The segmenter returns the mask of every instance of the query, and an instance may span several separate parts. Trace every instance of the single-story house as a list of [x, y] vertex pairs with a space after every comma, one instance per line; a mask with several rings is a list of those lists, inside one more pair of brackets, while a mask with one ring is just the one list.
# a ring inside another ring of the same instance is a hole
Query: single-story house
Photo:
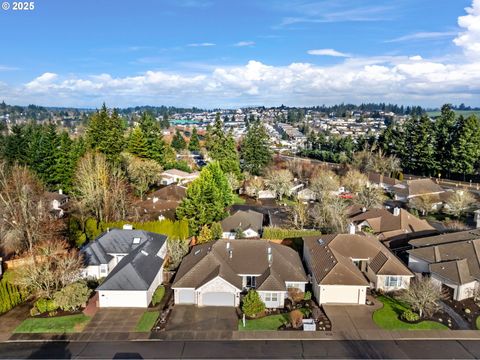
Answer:
[[250, 289], [256, 289], [267, 308], [282, 308], [290, 288], [296, 288], [304, 292], [308, 281], [300, 258], [297, 252], [286, 246], [269, 242], [264, 240], [238, 239], [236, 240], [220, 240], [210, 243], [194, 246], [189, 254], [182, 261], [172, 286], [175, 304], [194, 304], [200, 306], [239, 306], [241, 292]]
[[369, 172], [368, 175], [368, 181], [373, 185], [381, 188], [385, 190], [389, 190], [390, 189], [394, 186], [401, 183], [401, 181], [378, 173], [373, 172]]
[[163, 185], [168, 185], [176, 183], [179, 184], [186, 184], [194, 180], [199, 177], [199, 172], [196, 171], [191, 173], [186, 172], [176, 169], [171, 169], [164, 171], [161, 175], [161, 179], [160, 183]]
[[221, 221], [221, 224], [223, 232], [223, 239], [235, 239], [239, 230], [243, 231], [242, 232], [242, 238], [255, 238], [260, 237], [263, 226], [264, 216], [262, 213], [251, 210], [238, 210], [232, 215], [228, 217]]
[[315, 192], [308, 188], [307, 188], [300, 190], [297, 194], [297, 199], [301, 201], [312, 201], [316, 200], [316, 196]]
[[84, 267], [82, 273], [83, 277], [98, 279], [108, 276], [119, 263], [125, 257], [137, 248], [146, 242], [153, 241], [162, 244], [164, 251], [166, 251], [166, 236], [141, 230], [133, 230], [130, 225], [125, 225], [123, 229], [112, 229], [105, 232], [93, 241], [86, 244], [81, 250], [84, 260]]
[[342, 304], [365, 304], [367, 291], [368, 288], [386, 291], [393, 291], [408, 288], [410, 283], [410, 279], [414, 276], [403, 263], [384, 246], [378, 239], [371, 235], [349, 234], [332, 234], [327, 235], [303, 237], [304, 243], [303, 257], [310, 275], [314, 294], [319, 304], [337, 303]]
[[473, 296], [476, 290], [480, 285], [480, 230], [463, 231], [409, 241], [413, 248], [408, 251], [409, 256], [408, 265], [411, 270], [417, 273], [429, 273], [432, 280], [438, 284], [452, 299], [460, 301]]
[[186, 187], [172, 184], [155, 191], [147, 195], [146, 199], [136, 202], [134, 206], [135, 206], [138, 215], [142, 217], [142, 219], [155, 220], [166, 218], [173, 220], [175, 219], [175, 210], [186, 195]]
[[163, 276], [164, 262], [167, 253], [166, 242], [166, 236], [160, 235], [161, 239], [151, 237], [137, 247], [127, 255], [121, 259], [98, 288], [96, 289], [99, 297], [99, 307], [103, 308], [108, 307], [124, 307], [147, 308], [157, 287], [163, 283]]
[[64, 209], [69, 201], [69, 197], [63, 193], [62, 189], [59, 189], [58, 192], [46, 192], [45, 195], [46, 200], [49, 202], [50, 206], [50, 210], [55, 213], [56, 213], [59, 218], [63, 217], [65, 209]]
[[356, 227], [358, 231], [363, 231], [370, 232], [378, 236], [379, 239], [390, 247], [397, 248], [408, 245], [408, 240], [416, 236], [423, 236], [437, 234], [437, 230], [425, 220], [420, 219], [404, 209], [395, 207], [392, 212], [386, 209], [362, 209], [351, 214], [349, 219]]
[[422, 179], [408, 180], [402, 183], [394, 185], [391, 189], [394, 195], [394, 199], [400, 201], [407, 202], [411, 199], [416, 197], [427, 196], [435, 196], [439, 198], [439, 204], [443, 203], [442, 202], [439, 196], [445, 192], [445, 191], [442, 187], [435, 182], [428, 178]]

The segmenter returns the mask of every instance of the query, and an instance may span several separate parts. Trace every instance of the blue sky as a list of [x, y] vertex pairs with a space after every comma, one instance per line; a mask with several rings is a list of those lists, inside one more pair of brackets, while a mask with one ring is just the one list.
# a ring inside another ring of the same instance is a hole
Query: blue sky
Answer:
[[32, 12], [0, 11], [0, 29], [3, 41], [0, 59], [0, 98], [12, 103], [72, 106], [97, 106], [105, 101], [112, 106], [126, 106], [143, 104], [218, 107], [253, 105], [310, 105], [343, 102], [386, 101], [436, 106], [446, 102], [464, 102], [479, 106], [480, 78], [480, 29], [480, 0], [383, 0], [373, 1], [351, 0], [236, 1], [224, 0], [95, 1], [37, 0]]

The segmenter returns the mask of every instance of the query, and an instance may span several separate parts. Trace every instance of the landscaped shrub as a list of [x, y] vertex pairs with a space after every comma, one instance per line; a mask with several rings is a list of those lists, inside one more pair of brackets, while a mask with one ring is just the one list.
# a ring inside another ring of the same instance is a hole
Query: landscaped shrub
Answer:
[[401, 319], [410, 322], [415, 322], [419, 320], [420, 320], [420, 315], [410, 310], [406, 310], [402, 313], [401, 318]]
[[165, 287], [162, 285], [160, 285], [155, 291], [152, 297], [152, 303], [154, 306], [160, 303], [163, 298], [165, 294]]
[[310, 291], [306, 291], [304, 294], [304, 300], [307, 301], [311, 300], [312, 298], [312, 293]]
[[258, 293], [254, 290], [249, 290], [247, 294], [244, 298], [243, 301], [242, 310], [245, 314], [245, 315], [250, 317], [254, 317], [265, 310], [265, 305]]
[[41, 298], [36, 301], [34, 305], [35, 307], [38, 311], [40, 313], [50, 312], [54, 311], [59, 308], [58, 307], [54, 300], [50, 299]]
[[[21, 304], [25, 299], [25, 294], [19, 290], [19, 288], [9, 282], [4, 278], [0, 282], [0, 314], [6, 312], [10, 310], [17, 305]], [[8, 275], [5, 273], [5, 277]]]
[[297, 329], [301, 327], [303, 323], [302, 324], [303, 317], [303, 313], [299, 310], [292, 310], [289, 315], [291, 324], [293, 328]]
[[285, 229], [274, 227], [265, 227], [262, 234], [262, 238], [267, 239], [273, 239], [282, 240], [288, 238], [299, 238], [305, 236], [321, 235], [321, 232], [316, 230], [305, 230]]
[[304, 300], [304, 292], [297, 288], [292, 288], [288, 289], [288, 296], [294, 303], [298, 303]]
[[124, 224], [131, 224], [134, 229], [149, 231], [155, 233], [167, 235], [168, 237], [176, 239], [185, 239], [189, 238], [189, 225], [188, 220], [185, 219], [177, 221], [172, 221], [168, 219], [159, 221], [139, 222], [135, 222], [121, 221], [105, 223], [101, 222], [99, 225], [99, 229], [102, 233], [108, 229], [117, 228], [122, 229]]
[[65, 311], [74, 311], [86, 304], [92, 292], [85, 283], [81, 282], [77, 282], [68, 285], [59, 291], [54, 294], [54, 300], [56, 304], [60, 308]]

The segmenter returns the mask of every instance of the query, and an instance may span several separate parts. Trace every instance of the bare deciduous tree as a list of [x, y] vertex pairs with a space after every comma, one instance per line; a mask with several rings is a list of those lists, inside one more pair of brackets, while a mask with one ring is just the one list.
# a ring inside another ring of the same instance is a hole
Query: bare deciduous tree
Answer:
[[337, 191], [340, 186], [340, 182], [338, 177], [335, 173], [330, 170], [320, 170], [314, 174], [311, 180], [310, 188], [316, 195], [317, 199], [322, 202], [324, 198], [331, 197], [331, 193]]
[[421, 318], [426, 317], [427, 319], [440, 309], [440, 302], [444, 297], [440, 286], [436, 284], [430, 279], [427, 277], [420, 276], [412, 280], [409, 288], [401, 293], [398, 298], [410, 306], [412, 310], [418, 312]]
[[444, 208], [446, 213], [450, 214], [456, 217], [460, 217], [464, 213], [469, 210], [469, 209], [475, 201], [474, 197], [469, 191], [463, 190], [456, 190], [447, 200]]
[[103, 154], [90, 152], [80, 159], [75, 176], [75, 201], [80, 213], [93, 215], [99, 221], [113, 221], [125, 218], [127, 206], [127, 185], [124, 177], [118, 169], [111, 166]]
[[169, 267], [170, 270], [174, 270], [178, 268], [182, 260], [188, 252], [189, 248], [188, 240], [176, 239], [171, 239], [169, 238], [167, 242], [168, 251]]
[[368, 148], [355, 154], [352, 162], [355, 167], [364, 173], [371, 172], [376, 172], [385, 175], [392, 176], [397, 173], [401, 171], [400, 163], [399, 159], [394, 156], [385, 156], [381, 149], [377, 151]]
[[348, 224], [347, 217], [347, 203], [342, 199], [335, 196], [327, 196], [320, 202], [316, 203], [311, 212], [311, 215], [315, 225], [330, 232], [342, 233], [345, 232]]
[[0, 232], [1, 244], [6, 252], [13, 252], [19, 254], [25, 251], [32, 253], [34, 245], [51, 237], [56, 235], [63, 230], [63, 223], [50, 214], [50, 205], [45, 197], [45, 190], [37, 178], [25, 167], [15, 165], [9, 169], [4, 163], [0, 163]]
[[254, 198], [258, 201], [259, 192], [263, 190], [264, 188], [264, 182], [262, 178], [257, 176], [256, 176], [247, 180], [245, 186], [245, 191], [247, 195]]
[[35, 245], [33, 249], [34, 258], [28, 262], [28, 264], [13, 271], [13, 282], [17, 285], [27, 290], [29, 294], [39, 297], [52, 298], [55, 293], [67, 285], [72, 283], [79, 278], [82, 265], [82, 258], [77, 250], [69, 250], [68, 245], [65, 241], [60, 240], [50, 240]]
[[425, 216], [429, 214], [429, 213], [436, 212], [436, 205], [439, 201], [438, 197], [436, 197], [433, 195], [423, 195], [425, 196], [421, 196], [415, 197], [409, 200], [409, 207], [417, 210], [421, 212], [423, 216]]
[[231, 189], [235, 192], [240, 188], [241, 184], [237, 176], [233, 173], [228, 173], [226, 174], [225, 174], [228, 183]]
[[370, 186], [364, 186], [358, 193], [356, 200], [357, 204], [368, 209], [382, 208], [385, 197], [382, 189], [376, 187]]
[[308, 209], [308, 205], [303, 202], [299, 200], [298, 200], [292, 205], [291, 210], [292, 222], [295, 228], [299, 229], [303, 229], [307, 223], [309, 218]]
[[124, 153], [122, 156], [126, 165], [127, 177], [139, 196], [143, 199], [144, 194], [149, 190], [152, 185], [159, 183], [161, 179], [162, 167], [158, 162], [148, 159], [142, 159], [134, 156], [128, 153]]
[[275, 192], [279, 200], [282, 200], [284, 196], [288, 194], [293, 184], [293, 177], [291, 171], [284, 169], [279, 170], [273, 170], [268, 172], [266, 178], [266, 184], [268, 188]]
[[359, 192], [369, 184], [367, 176], [363, 174], [357, 170], [353, 169], [350, 169], [345, 175], [342, 179], [342, 183], [344, 187], [348, 190], [353, 193], [357, 193]]

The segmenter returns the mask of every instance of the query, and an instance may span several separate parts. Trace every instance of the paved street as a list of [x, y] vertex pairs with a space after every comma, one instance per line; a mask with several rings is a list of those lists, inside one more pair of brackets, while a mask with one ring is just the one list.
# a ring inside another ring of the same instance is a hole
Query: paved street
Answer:
[[196, 341], [189, 342], [177, 341], [98, 342], [54, 343], [0, 343], [0, 358], [76, 358], [80, 359], [103, 358], [117, 359], [124, 358], [203, 358], [208, 359], [219, 358], [349, 358], [376, 359], [380, 358], [415, 359], [439, 359], [450, 358], [471, 359], [480, 357], [480, 341], [415, 341], [343, 341], [328, 340], [324, 341]]

